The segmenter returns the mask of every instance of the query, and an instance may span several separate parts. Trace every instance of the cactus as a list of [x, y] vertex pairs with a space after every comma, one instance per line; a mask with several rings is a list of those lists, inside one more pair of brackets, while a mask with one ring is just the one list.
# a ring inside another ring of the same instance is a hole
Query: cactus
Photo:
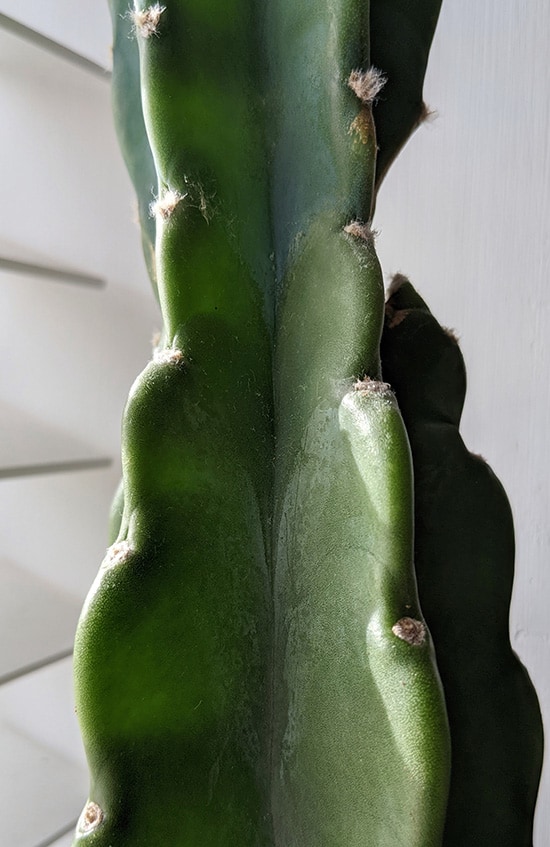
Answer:
[[[99, 847], [394, 847], [440, 847], [449, 830], [450, 749], [447, 715], [430, 632], [420, 609], [413, 562], [413, 481], [409, 441], [394, 395], [381, 376], [380, 351], [385, 299], [371, 224], [376, 190], [393, 158], [423, 114], [422, 82], [440, 3], [433, 0], [335, 0], [329, 4], [290, 0], [168, 0], [148, 6], [137, 0], [130, 16], [121, 0], [111, 0], [115, 39], [114, 105], [122, 148], [137, 192], [146, 262], [160, 304], [164, 330], [154, 356], [132, 387], [123, 420], [123, 481], [112, 510], [112, 541], [83, 609], [74, 646], [77, 706], [91, 773], [90, 795], [77, 826], [75, 844]], [[147, 219], [155, 168], [153, 218]], [[402, 37], [390, 43], [386, 33], [394, 27]], [[387, 75], [387, 98], [378, 97]]]

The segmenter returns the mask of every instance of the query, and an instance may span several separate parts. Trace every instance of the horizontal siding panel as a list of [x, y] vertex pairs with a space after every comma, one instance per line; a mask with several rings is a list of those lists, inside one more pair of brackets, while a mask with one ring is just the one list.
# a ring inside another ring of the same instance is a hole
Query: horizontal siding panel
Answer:
[[96, 287], [104, 287], [106, 283], [105, 280], [99, 277], [84, 273], [78, 270], [72, 270], [61, 267], [54, 267], [48, 264], [42, 264], [38, 261], [32, 262], [24, 259], [19, 260], [9, 254], [9, 250], [7, 250], [8, 255], [0, 255], [0, 270], [5, 271], [10, 271], [16, 274], [59, 282]]
[[[2, 404], [12, 408], [11, 438], [24, 438], [27, 431], [37, 450], [41, 452], [47, 440], [59, 442], [55, 454], [63, 455], [62, 441], [66, 440], [67, 458], [82, 458], [118, 452], [121, 414], [124, 399], [139, 367], [146, 364], [149, 354], [146, 337], [125, 339], [125, 333], [131, 330], [124, 322], [132, 311], [120, 296], [80, 285], [58, 285], [53, 282], [25, 277], [0, 269], [0, 313], [3, 317], [3, 331], [0, 337], [0, 356], [2, 376]], [[10, 416], [3, 415], [2, 430], [10, 432]], [[7, 451], [11, 449], [7, 436], [3, 436]], [[46, 430], [41, 438], [39, 431], [42, 422]]]
[[0, 642], [0, 682], [24, 670], [55, 657], [66, 653], [72, 649], [74, 633], [80, 610], [80, 604], [72, 597], [54, 588], [47, 582], [13, 564], [4, 561], [0, 562], [0, 617], [3, 633]]
[[0, 0], [0, 11], [61, 44], [73, 51], [102, 66], [110, 65], [111, 26], [107, 3], [76, 4], [71, 0], [4, 0]]
[[[51, 843], [51, 847], [72, 847], [73, 841], [73, 834], [72, 830], [62, 837], [56, 840]], [[36, 847], [42, 847], [42, 845], [36, 845]], [[50, 845], [47, 846], [50, 847]]]
[[0, 690], [0, 745], [3, 755], [3, 764], [0, 775], [0, 813], [2, 820], [2, 836], [9, 847], [35, 847], [47, 837], [63, 831], [67, 824], [79, 815], [88, 790], [88, 780], [73, 707], [71, 662], [66, 660], [2, 686]]
[[[55, 756], [72, 764], [81, 772], [81, 776], [86, 773], [85, 758], [74, 706], [72, 661], [70, 657], [0, 686], [0, 717], [3, 726], [7, 726], [10, 730], [52, 751]], [[70, 814], [63, 823], [73, 819]]]
[[55, 589], [70, 596], [78, 603], [82, 602], [94, 578], [108, 543], [108, 515], [109, 505], [119, 480], [120, 470], [116, 466], [107, 469], [0, 480], [0, 512], [3, 516], [2, 541], [2, 555], [6, 561], [47, 582]]
[[[79, 430], [67, 431], [66, 427], [60, 430], [25, 412], [0, 400], [0, 485], [2, 478], [14, 475], [24, 475], [27, 468], [31, 474], [34, 467], [39, 473], [41, 465], [50, 466], [63, 465], [68, 463], [77, 464], [96, 463], [101, 466], [111, 461], [109, 456], [101, 456], [82, 440], [72, 433]], [[59, 387], [57, 392], [63, 397], [65, 392]], [[44, 381], [49, 371], [46, 367], [44, 377]], [[22, 393], [18, 384], [18, 393]], [[63, 409], [56, 410], [61, 414]]]
[[37, 847], [48, 833], [54, 834], [62, 830], [68, 821], [78, 814], [86, 795], [86, 779], [81, 769], [57, 756], [49, 749], [5, 726], [0, 726], [3, 765], [0, 780], [0, 813], [2, 817], [2, 836], [9, 847]]
[[149, 318], [153, 307], [141, 252], [139, 231], [135, 224], [134, 195], [123, 165], [113, 126], [109, 85], [78, 69], [68, 68], [65, 63], [0, 29], [0, 54], [2, 61], [0, 80], [0, 108], [4, 129], [0, 136], [0, 176], [4, 201], [0, 210], [0, 244], [13, 247], [16, 259], [40, 257], [43, 264], [74, 269], [115, 282], [137, 299], [147, 294]]
[[[121, 411], [130, 385], [150, 355], [149, 338], [160, 323], [142, 260], [139, 233], [132, 219], [133, 194], [123, 168], [112, 125], [109, 86], [76, 69], [68, 72], [65, 63], [0, 30], [2, 69], [0, 76], [0, 109], [5, 130], [0, 136], [0, 182], [4, 199], [0, 211], [0, 256], [7, 260], [0, 268], [0, 313], [3, 317], [0, 338], [2, 400], [55, 428], [66, 431], [103, 453], [118, 453]], [[37, 274], [23, 273], [8, 265], [10, 260], [79, 274], [106, 283], [99, 288]]]

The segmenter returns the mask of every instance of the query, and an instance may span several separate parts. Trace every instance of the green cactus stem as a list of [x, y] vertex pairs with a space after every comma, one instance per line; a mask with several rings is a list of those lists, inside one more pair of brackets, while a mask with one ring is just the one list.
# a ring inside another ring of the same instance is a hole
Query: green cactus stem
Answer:
[[281, 751], [273, 778], [276, 845], [385, 846], [402, 843], [423, 847], [440, 846], [448, 784], [448, 748], [447, 727], [438, 679], [434, 673], [432, 644], [419, 610], [412, 564], [412, 481], [409, 448], [399, 411], [388, 385], [367, 378], [356, 383], [335, 408], [322, 402], [311, 417], [302, 445], [302, 457], [296, 462], [286, 488], [279, 525], [279, 566], [276, 579], [276, 667], [285, 683], [276, 689], [274, 734], [275, 748]]
[[[134, 22], [139, 46], [144, 112], [158, 175], [156, 214], [157, 278], [167, 340], [132, 388], [123, 424], [124, 513], [118, 538], [108, 554], [84, 610], [75, 645], [78, 709], [92, 774], [91, 799], [103, 812], [92, 835], [81, 824], [76, 843], [110, 846], [270, 844], [267, 762], [271, 609], [266, 541], [272, 460], [271, 365], [261, 286], [270, 267], [267, 221], [266, 166], [255, 110], [259, 97], [249, 43], [254, 44], [253, 23], [220, 8], [223, 26], [198, 5], [174, 3], [136, 11]], [[159, 14], [152, 33], [145, 30], [154, 10]]]
[[508, 618], [514, 566], [514, 533], [510, 506], [501, 484], [483, 459], [468, 452], [460, 436], [459, 425], [466, 389], [465, 366], [455, 338], [441, 327], [406, 278], [398, 277], [394, 282], [382, 344], [383, 372], [394, 386], [409, 434], [414, 464], [416, 512], [415, 562], [421, 603], [436, 644], [438, 665], [444, 687], [452, 740], [451, 784], [443, 847], [484, 844], [502, 847], [532, 847], [533, 816], [542, 762], [542, 726], [537, 698], [527, 673], [510, 646]]
[[118, 537], [108, 552], [81, 616], [75, 647], [77, 706], [91, 772], [90, 797], [77, 828], [77, 847], [395, 847], [438, 847], [442, 836], [449, 776], [448, 727], [430, 636], [418, 606], [412, 558], [413, 526], [411, 461], [404, 426], [390, 391], [380, 380], [379, 346], [384, 314], [383, 287], [371, 228], [377, 148], [372, 109], [382, 81], [369, 62], [369, 6], [355, 0], [261, 3], [251, 0], [167, 0], [162, 4], [135, 3], [132, 20], [138, 46], [142, 112], [157, 175], [155, 273], [164, 327], [162, 344], [132, 388], [123, 421], [123, 512]]

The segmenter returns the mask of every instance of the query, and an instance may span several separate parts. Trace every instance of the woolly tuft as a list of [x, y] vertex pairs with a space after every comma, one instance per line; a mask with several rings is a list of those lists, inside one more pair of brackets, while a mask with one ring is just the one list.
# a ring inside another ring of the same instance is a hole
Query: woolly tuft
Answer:
[[162, 6], [157, 3], [141, 11], [130, 11], [129, 15], [133, 23], [135, 32], [144, 38], [148, 38], [154, 35], [158, 35], [158, 26], [160, 18], [166, 7]]
[[182, 351], [176, 348], [163, 348], [154, 350], [153, 361], [157, 364], [179, 365], [184, 363], [184, 355]]
[[150, 205], [150, 213], [152, 217], [160, 217], [165, 220], [169, 219], [179, 202], [188, 195], [183, 195], [176, 191], [169, 189], [164, 192], [165, 193]]
[[363, 223], [359, 221], [353, 221], [344, 227], [344, 232], [356, 238], [361, 239], [366, 242], [372, 242], [376, 236], [376, 232], [372, 229], [368, 223]]
[[348, 81], [348, 85], [361, 101], [366, 104], [372, 104], [382, 89], [386, 82], [386, 78], [382, 72], [372, 67], [365, 71], [357, 69], [353, 70], [350, 75]]

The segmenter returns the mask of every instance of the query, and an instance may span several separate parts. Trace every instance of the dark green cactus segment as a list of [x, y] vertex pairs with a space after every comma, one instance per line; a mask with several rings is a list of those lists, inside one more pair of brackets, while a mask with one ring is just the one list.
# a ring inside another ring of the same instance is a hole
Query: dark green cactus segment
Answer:
[[[384, 367], [385, 375], [397, 373], [398, 377], [399, 399], [407, 425], [415, 427], [420, 423], [446, 422], [458, 427], [464, 403], [466, 390], [466, 373], [463, 358], [455, 338], [451, 331], [442, 329], [422, 299], [406, 279], [399, 276], [394, 279], [390, 298], [386, 307], [386, 327], [394, 331], [393, 335], [401, 340], [400, 346], [386, 345], [384, 349]], [[406, 326], [406, 331], [398, 329], [402, 322]], [[419, 380], [417, 373], [422, 373], [425, 379]]]
[[370, 66], [369, 47], [368, 4], [349, 0], [326, 3], [296, 2], [292, 0], [266, 4], [266, 40], [270, 79], [269, 100], [269, 136], [272, 140], [271, 169], [272, 223], [278, 282], [284, 277], [296, 240], [306, 233], [316, 218], [330, 216], [332, 229], [339, 230], [354, 219], [367, 223], [371, 217], [376, 145], [370, 103], [363, 103], [348, 84], [352, 71], [367, 72]]
[[[268, 668], [270, 587], [261, 504], [248, 468], [249, 429], [236, 430], [231, 414], [222, 414], [230, 399], [239, 407], [241, 421], [257, 417], [255, 392], [236, 391], [236, 382], [246, 370], [243, 348], [221, 326], [196, 326], [211, 352], [203, 349], [200, 364], [185, 364], [173, 349], [150, 364], [136, 382], [125, 414], [123, 455], [126, 500], [123, 524], [117, 543], [111, 548], [86, 605], [76, 643], [77, 704], [92, 774], [91, 799], [102, 809], [104, 818], [91, 843], [105, 847], [114, 843], [142, 847], [161, 842], [177, 847], [237, 844], [271, 844], [268, 793]], [[225, 389], [217, 376], [217, 350], [224, 349], [229, 365]], [[264, 474], [269, 477], [270, 461], [254, 456]]]
[[319, 407], [337, 409], [345, 385], [366, 373], [375, 379], [379, 374], [379, 342], [383, 319], [383, 287], [370, 224], [373, 203], [376, 143], [371, 104], [380, 80], [370, 70], [368, 5], [349, 0], [332, 3], [310, 4], [284, 0], [267, 5], [266, 39], [269, 64], [272, 151], [271, 162], [272, 226], [278, 288], [274, 368], [277, 447], [276, 465], [278, 479], [274, 502], [281, 503], [289, 469], [300, 452], [300, 445], [312, 417]]
[[257, 110], [261, 101], [261, 69], [257, 61], [254, 3], [205, 4], [172, 0], [163, 6], [139, 4], [133, 21], [139, 46], [144, 112], [158, 175], [158, 200], [155, 206], [157, 275], [164, 326], [164, 343], [132, 388], [123, 424], [124, 513], [117, 539], [87, 601], [76, 642], [77, 701], [92, 775], [90, 799], [104, 816], [92, 835], [81, 833], [82, 843], [122, 847], [240, 845], [272, 844], [269, 793], [269, 679], [272, 621], [269, 527], [272, 491], [273, 427], [270, 342], [267, 321], [272, 319], [267, 165]]
[[373, 66], [381, 70], [387, 79], [383, 92], [374, 104], [374, 112], [379, 150], [376, 173], [376, 185], [378, 189], [389, 167], [412, 133], [426, 116], [426, 108], [423, 101], [422, 90], [429, 52], [441, 6], [441, 0], [370, 0], [371, 61]]
[[459, 434], [458, 424], [464, 396], [463, 361], [457, 345], [437, 323], [409, 283], [404, 283], [389, 299], [389, 319], [383, 335], [382, 354], [384, 375], [395, 388], [408, 431], [413, 455], [415, 479], [415, 561], [421, 605], [436, 643], [438, 665], [444, 687], [452, 739], [451, 786], [443, 846], [462, 847], [466, 844], [498, 844], [507, 847], [529, 847], [532, 843], [532, 822], [542, 760], [542, 727], [537, 698], [527, 673], [510, 646], [508, 621], [514, 564], [514, 534], [509, 502], [497, 478], [482, 459], [468, 452]]
[[[267, 320], [272, 320], [270, 297], [273, 290], [269, 225], [268, 178], [261, 117], [263, 75], [256, 33], [256, 0], [239, 0], [209, 8], [206, 3], [174, 0], [160, 7], [137, 3], [137, 16], [157, 11], [153, 33], [142, 32], [136, 25], [140, 54], [141, 85], [147, 129], [159, 177], [159, 197], [156, 205], [158, 278], [167, 344], [183, 350], [186, 358], [204, 376], [206, 397], [216, 398], [217, 411], [235, 427], [239, 440], [246, 431], [243, 460], [258, 483], [256, 490], [265, 511], [271, 493], [265, 490], [264, 468], [272, 466], [266, 450], [272, 450], [271, 352]], [[243, 416], [249, 401], [251, 414]]]
[[[264, 135], [265, 95], [265, 59], [261, 53], [256, 0], [231, 0], [222, 4], [185, 0], [173, 0], [163, 6], [152, 35], [138, 35], [143, 108], [158, 175], [159, 187], [158, 224], [166, 191], [179, 202], [178, 214], [182, 216], [176, 229], [185, 246], [200, 238], [202, 263], [222, 250], [233, 267], [242, 266], [245, 278], [252, 279], [269, 328], [273, 323], [273, 278], [269, 214], [268, 169]], [[158, 261], [158, 274], [166, 274], [159, 282], [169, 340], [187, 315], [188, 284], [176, 286], [165, 256]], [[232, 289], [223, 270], [218, 276], [213, 268], [208, 288], [211, 298], [239, 296], [237, 279]], [[148, 5], [137, 3], [138, 14], [147, 14]], [[200, 287], [198, 281], [192, 284], [196, 293]]]
[[136, 192], [143, 251], [148, 273], [157, 296], [155, 257], [155, 221], [149, 212], [157, 187], [157, 175], [144, 123], [139, 82], [139, 58], [137, 42], [127, 0], [109, 0], [113, 31], [113, 54], [117, 56], [113, 65], [112, 88], [112, 103], [115, 126], [126, 166]]
[[275, 353], [275, 379], [278, 485], [276, 502], [287, 483], [287, 474], [295, 461], [300, 460], [302, 440], [312, 417], [319, 408], [337, 409], [342, 394], [355, 378], [366, 372], [373, 377], [379, 376], [379, 340], [383, 319], [383, 282], [372, 235], [367, 238], [350, 235], [334, 227], [332, 217], [328, 215], [315, 222], [299, 242], [289, 265], [279, 306], [277, 343]]
[[[275, 426], [276, 440], [273, 524], [274, 621], [272, 795], [275, 844], [281, 847], [387, 847], [401, 841], [420, 847], [440, 847], [448, 783], [448, 735], [444, 705], [429, 640], [417, 607], [412, 558], [412, 487], [408, 447], [402, 422], [389, 391], [373, 389], [380, 371], [379, 344], [383, 320], [383, 285], [371, 228], [376, 146], [371, 107], [380, 80], [369, 71], [367, 6], [352, 2], [313, 4], [282, 2], [269, 5], [270, 73], [273, 80], [273, 117], [272, 214], [278, 288], [274, 361]], [[424, 632], [421, 645], [408, 644], [391, 630], [406, 617]], [[374, 379], [364, 391], [351, 386], [366, 374]]]

